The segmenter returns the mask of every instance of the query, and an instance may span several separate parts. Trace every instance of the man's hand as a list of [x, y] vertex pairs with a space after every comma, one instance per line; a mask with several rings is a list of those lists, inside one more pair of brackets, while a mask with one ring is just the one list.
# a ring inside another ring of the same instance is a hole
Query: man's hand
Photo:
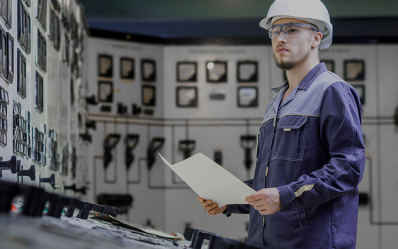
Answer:
[[280, 194], [276, 188], [263, 188], [256, 193], [246, 198], [245, 200], [257, 210], [258, 210], [261, 215], [268, 215], [273, 214], [281, 210], [280, 198]]
[[200, 202], [205, 211], [210, 215], [216, 215], [223, 212], [227, 209], [227, 205], [224, 206], [220, 208], [218, 207], [217, 203], [213, 203], [212, 200], [206, 200], [198, 196], [197, 198], [198, 202]]

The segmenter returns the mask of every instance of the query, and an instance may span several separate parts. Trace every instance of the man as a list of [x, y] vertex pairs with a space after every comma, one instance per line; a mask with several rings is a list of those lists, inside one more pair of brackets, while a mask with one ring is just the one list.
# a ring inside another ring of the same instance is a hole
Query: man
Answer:
[[273, 55], [277, 66], [286, 71], [288, 81], [283, 86], [273, 89], [277, 94], [269, 105], [258, 135], [257, 161], [254, 178], [245, 182], [258, 192], [246, 198], [248, 205], [230, 205], [219, 208], [215, 202], [198, 197], [198, 201], [211, 216], [222, 212], [228, 215], [235, 213], [250, 213], [250, 219], [248, 235], [248, 243], [260, 245], [266, 248], [355, 248], [356, 240], [358, 209], [358, 185], [362, 178], [365, 161], [365, 152], [361, 128], [361, 107], [358, 95], [352, 87], [336, 75], [328, 71], [323, 63], [319, 63], [318, 55], [319, 49], [325, 49], [332, 44], [332, 27], [326, 7], [318, 0], [276, 0], [271, 7], [266, 18], [260, 22], [260, 26], [268, 30], [272, 43]]

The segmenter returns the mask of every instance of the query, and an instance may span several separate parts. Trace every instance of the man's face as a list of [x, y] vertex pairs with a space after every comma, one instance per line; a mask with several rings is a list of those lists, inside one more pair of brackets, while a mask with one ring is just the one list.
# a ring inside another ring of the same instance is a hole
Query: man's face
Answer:
[[[282, 32], [276, 37], [272, 40], [273, 54], [276, 64], [280, 69], [287, 70], [293, 69], [296, 65], [296, 64], [306, 60], [309, 56], [311, 49], [311, 44], [314, 34], [314, 32], [310, 28], [300, 27], [299, 33], [289, 36]], [[288, 23], [303, 23], [311, 25], [310, 23], [301, 20], [290, 18], [283, 18], [274, 22], [273, 25]]]

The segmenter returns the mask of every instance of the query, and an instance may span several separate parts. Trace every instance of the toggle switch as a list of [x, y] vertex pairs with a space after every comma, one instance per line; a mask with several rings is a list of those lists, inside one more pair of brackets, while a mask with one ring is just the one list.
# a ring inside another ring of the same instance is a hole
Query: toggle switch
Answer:
[[222, 166], [222, 151], [215, 151], [214, 154], [214, 160], [218, 165]]
[[247, 171], [249, 171], [252, 165], [251, 150], [256, 147], [257, 140], [256, 136], [252, 135], [242, 135], [240, 138], [240, 143], [241, 147], [245, 150], [245, 161], [244, 161]]
[[48, 200], [49, 195], [43, 188], [23, 185], [20, 185], [22, 195], [24, 196], [24, 207], [21, 213], [23, 215], [31, 217], [41, 216], [43, 213], [45, 205]]
[[117, 112], [119, 114], [126, 114], [127, 112], [127, 106], [122, 103], [118, 103]]
[[96, 130], [96, 122], [92, 120], [88, 121], [86, 121], [85, 126], [87, 130], [91, 128], [91, 129]]
[[111, 133], [109, 134], [108, 134], [104, 141], [104, 157], [103, 159], [104, 165], [105, 170], [113, 159], [112, 151], [116, 146], [117, 144], [120, 140], [121, 134]]
[[102, 213], [106, 215], [109, 215], [116, 218], [116, 216], [122, 212], [122, 211], [116, 208], [107, 206], [104, 206], [104, 209]]
[[60, 218], [61, 215], [64, 207], [69, 205], [70, 198], [68, 197], [52, 193], [49, 193], [49, 197], [48, 200], [50, 203], [47, 214], [49, 216], [57, 218]]
[[139, 135], [137, 134], [127, 134], [125, 137], [124, 141], [126, 148], [125, 155], [125, 159], [126, 169], [129, 170], [131, 165], [134, 161], [135, 157], [133, 153], [134, 148], [138, 145], [139, 139]]
[[201, 249], [203, 244], [203, 242], [205, 239], [209, 240], [211, 235], [214, 235], [214, 233], [207, 232], [203, 231], [198, 231], [196, 235], [195, 244], [194, 242], [193, 249]]
[[51, 186], [52, 187], [55, 189], [55, 175], [53, 174], [51, 174], [51, 176], [47, 178], [40, 178], [40, 182], [43, 183], [49, 183]]
[[99, 205], [87, 202], [85, 202], [82, 209], [80, 209], [80, 210], [76, 217], [82, 219], [88, 219], [89, 214], [91, 210], [101, 213], [103, 212], [104, 208], [104, 206]]
[[97, 105], [98, 103], [96, 100], [95, 95], [90, 95], [92, 96], [86, 97], [86, 103], [89, 104], [93, 105]]
[[17, 176], [22, 176], [20, 177], [26, 176], [30, 178], [32, 180], [30, 181], [35, 181], [35, 176], [36, 174], [35, 169], [35, 165], [31, 165], [29, 169], [27, 170], [21, 170], [21, 172], [17, 174], [19, 175]]
[[69, 202], [68, 208], [65, 214], [68, 217], [72, 217], [76, 208], [80, 210], [83, 208], [85, 202], [82, 201], [75, 198], [72, 198]]
[[92, 142], [92, 138], [91, 134], [87, 133], [89, 132], [87, 131], [84, 133], [80, 133], [79, 136], [83, 141], [87, 141], [91, 143]]
[[195, 149], [196, 141], [194, 140], [180, 140], [179, 143], [179, 150], [181, 150], [182, 151], [184, 155], [184, 159], [186, 159], [190, 157], [191, 156], [191, 152]]
[[20, 160], [16, 160], [16, 156], [12, 156], [10, 160], [8, 161], [0, 161], [0, 170], [2, 169], [11, 170], [12, 173], [15, 174], [20, 172], [21, 170], [21, 162]]
[[151, 169], [155, 161], [155, 154], [163, 145], [165, 141], [165, 138], [159, 137], [153, 137], [147, 149], [147, 164], [148, 170], [152, 170]]
[[133, 104], [132, 107], [132, 114], [134, 115], [138, 115], [142, 112], [142, 108], [138, 106], [135, 104]]

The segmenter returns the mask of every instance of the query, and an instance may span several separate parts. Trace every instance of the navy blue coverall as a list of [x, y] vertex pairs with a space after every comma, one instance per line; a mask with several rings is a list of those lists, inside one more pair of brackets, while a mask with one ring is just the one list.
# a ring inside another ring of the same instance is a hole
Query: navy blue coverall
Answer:
[[272, 100], [268, 107], [258, 135], [257, 160], [254, 178], [245, 182], [255, 190], [276, 187], [280, 194], [281, 210], [275, 214], [263, 216], [250, 205], [229, 205], [225, 214], [239, 213], [250, 214], [248, 237], [248, 243], [260, 245], [268, 249], [301, 248], [325, 249], [330, 248], [355, 248], [356, 242], [358, 211], [358, 185], [363, 176], [365, 161], [365, 151], [361, 126], [362, 111], [359, 97], [354, 88], [335, 74], [328, 71], [324, 63], [320, 63], [310, 71], [302, 81], [281, 104], [281, 99], [288, 87], [288, 83], [272, 90], [279, 92]]

